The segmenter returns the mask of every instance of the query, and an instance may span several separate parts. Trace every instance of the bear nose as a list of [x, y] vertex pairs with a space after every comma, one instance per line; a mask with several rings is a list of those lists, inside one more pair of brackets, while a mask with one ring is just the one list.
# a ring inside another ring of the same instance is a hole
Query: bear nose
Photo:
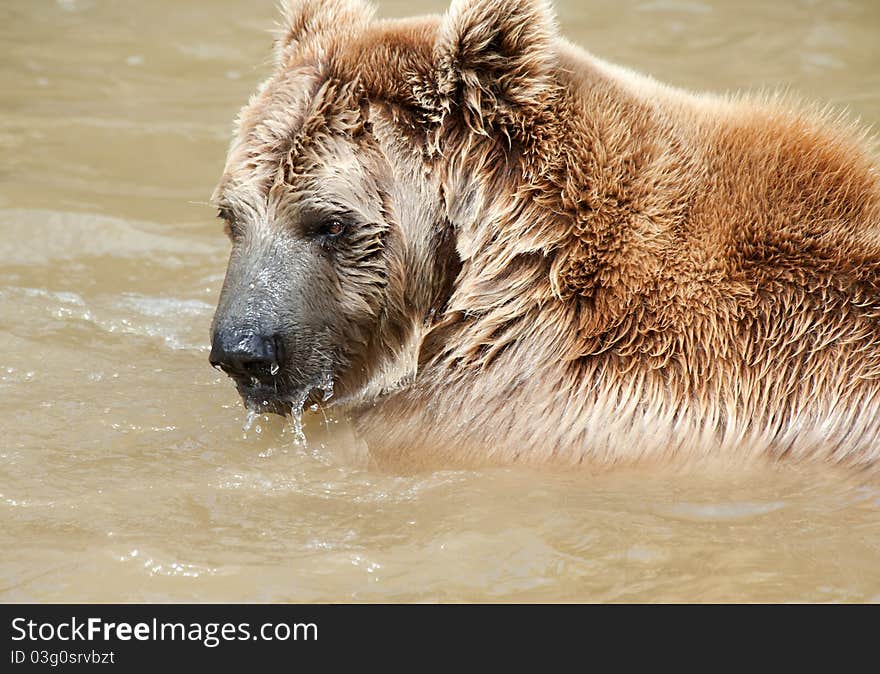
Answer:
[[248, 376], [266, 380], [278, 373], [282, 356], [281, 342], [277, 335], [266, 335], [250, 332], [219, 330], [214, 334], [209, 360], [212, 366], [219, 367], [228, 374], [238, 376]]

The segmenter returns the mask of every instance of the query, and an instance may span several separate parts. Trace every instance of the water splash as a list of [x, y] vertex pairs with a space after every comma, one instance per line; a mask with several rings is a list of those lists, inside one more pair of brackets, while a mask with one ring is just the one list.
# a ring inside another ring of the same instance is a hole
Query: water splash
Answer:
[[293, 434], [294, 444], [305, 448], [307, 447], [307, 440], [303, 428], [302, 418], [305, 402], [309, 394], [308, 390], [296, 397], [291, 403], [292, 404], [290, 416], [290, 427]]
[[[306, 402], [312, 390], [317, 389], [322, 393], [321, 401], [326, 403], [334, 394], [334, 385], [332, 373], [325, 372], [313, 384], [291, 400], [290, 421], [289, 426], [293, 435], [295, 445], [307, 448], [308, 444], [303, 425], [303, 415]], [[319, 408], [314, 403], [309, 409], [314, 412]]]
[[321, 390], [323, 394], [322, 398], [322, 402], [328, 401], [334, 395], [334, 383], [332, 375], [328, 372], [325, 372], [316, 387]]
[[245, 439], [247, 439], [247, 435], [253, 424], [255, 420], [260, 414], [258, 410], [252, 409], [248, 409], [246, 417], [242, 427], [243, 437]]

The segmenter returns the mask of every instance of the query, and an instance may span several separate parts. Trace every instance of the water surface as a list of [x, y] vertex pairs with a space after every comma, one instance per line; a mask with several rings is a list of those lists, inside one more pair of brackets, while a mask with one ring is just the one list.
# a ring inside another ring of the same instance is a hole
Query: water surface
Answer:
[[[517, 470], [453, 471], [401, 477], [365, 469], [362, 448], [342, 419], [311, 419], [307, 424], [309, 447], [297, 446], [293, 432], [279, 419], [257, 419], [244, 434], [245, 414], [231, 385], [207, 365], [208, 329], [229, 252], [220, 224], [205, 203], [221, 170], [233, 116], [267, 69], [274, 1], [5, 0], [0, 6], [0, 517], [0, 601], [880, 601], [880, 491], [822, 469], [793, 468], [702, 475], [631, 472], [601, 476]], [[848, 109], [869, 123], [880, 122], [880, 4], [872, 1], [711, 2], [570, 0], [557, 3], [563, 33], [598, 54], [681, 86], [722, 90], [784, 87]], [[384, 16], [443, 9], [445, 2], [381, 2]]]

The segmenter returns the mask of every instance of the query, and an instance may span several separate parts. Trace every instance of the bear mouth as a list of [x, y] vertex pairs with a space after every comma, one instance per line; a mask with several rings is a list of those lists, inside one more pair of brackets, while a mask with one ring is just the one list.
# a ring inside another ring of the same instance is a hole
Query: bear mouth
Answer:
[[333, 395], [333, 378], [328, 374], [316, 381], [291, 391], [283, 388], [276, 382], [269, 383], [249, 378], [233, 377], [238, 392], [246, 408], [259, 413], [269, 413], [281, 416], [299, 415], [306, 409], [316, 410], [318, 406], [326, 406]]

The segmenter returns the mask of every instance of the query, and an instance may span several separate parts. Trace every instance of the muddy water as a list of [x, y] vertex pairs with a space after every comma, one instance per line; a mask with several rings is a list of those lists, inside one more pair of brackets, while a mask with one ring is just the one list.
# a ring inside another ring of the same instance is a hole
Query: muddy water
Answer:
[[[224, 271], [227, 245], [206, 201], [221, 168], [232, 117], [265, 70], [275, 2], [151, 0], [4, 0], [0, 5], [0, 524], [0, 601], [101, 601], [698, 600], [880, 600], [880, 490], [816, 468], [704, 475], [631, 473], [597, 476], [510, 470], [443, 472], [404, 477], [378, 474], [363, 467], [363, 450], [341, 419], [308, 420], [308, 447], [297, 445], [292, 430], [276, 419], [257, 419], [249, 429], [233, 388], [207, 365], [207, 329]], [[848, 108], [871, 123], [880, 122], [880, 5], [875, 2], [720, 2], [627, 0], [611, 3], [570, 0], [558, 3], [564, 33], [600, 54], [683, 86], [723, 89], [783, 86]], [[382, 2], [385, 15], [440, 9], [444, 2]]]

